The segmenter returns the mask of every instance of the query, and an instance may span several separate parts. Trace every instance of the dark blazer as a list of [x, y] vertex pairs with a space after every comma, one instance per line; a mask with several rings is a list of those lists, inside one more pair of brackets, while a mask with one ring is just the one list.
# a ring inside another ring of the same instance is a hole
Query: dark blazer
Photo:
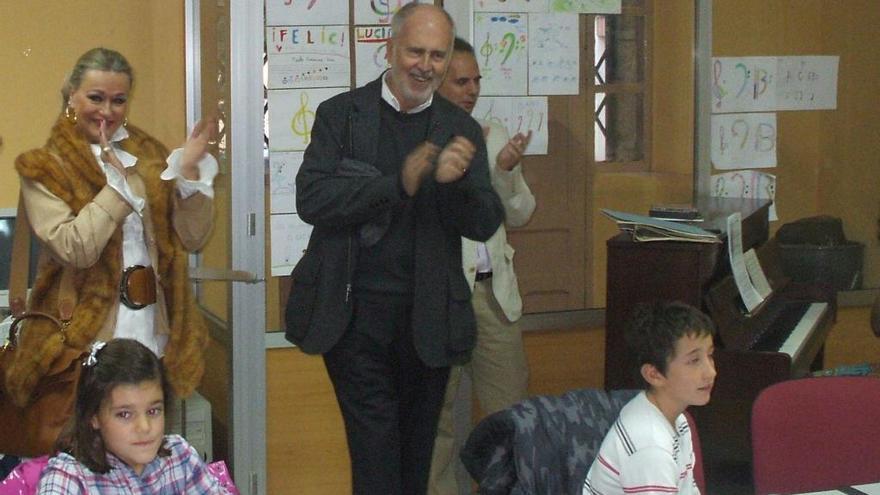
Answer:
[[376, 168], [380, 121], [381, 77], [363, 87], [328, 99], [318, 107], [309, 145], [296, 179], [297, 212], [304, 221], [314, 226], [306, 253], [292, 272], [293, 284], [285, 312], [286, 338], [308, 353], [324, 353], [331, 349], [346, 330], [352, 315], [353, 303], [351, 290], [360, 242], [381, 236], [383, 220], [393, 208], [406, 201], [415, 201], [416, 221], [413, 313], [412, 320], [415, 348], [426, 365], [438, 367], [467, 362], [476, 339], [476, 325], [470, 301], [471, 295], [461, 268], [461, 236], [480, 241], [488, 240], [503, 220], [503, 207], [491, 185], [482, 130], [467, 113], [435, 94], [432, 106], [429, 140], [442, 147], [455, 135], [464, 136], [474, 144], [477, 150], [466, 175], [454, 183], [438, 184], [430, 177], [425, 179], [414, 199], [407, 198], [399, 183], [399, 174], [382, 176]]

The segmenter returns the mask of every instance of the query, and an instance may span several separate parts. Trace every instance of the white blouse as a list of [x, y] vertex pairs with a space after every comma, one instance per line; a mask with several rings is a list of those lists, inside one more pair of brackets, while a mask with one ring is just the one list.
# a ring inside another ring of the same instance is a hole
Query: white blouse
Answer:
[[[134, 211], [126, 217], [122, 227], [123, 267], [129, 267], [135, 265], [150, 266], [151, 262], [148, 251], [143, 222], [143, 213], [147, 202], [132, 191], [124, 176], [113, 166], [101, 159], [101, 145], [91, 143], [91, 150], [97, 161], [101, 165], [109, 186], [119, 193]], [[133, 310], [120, 302], [118, 310], [114, 334], [114, 338], [133, 338], [144, 344], [159, 356], [163, 356], [168, 335], [155, 333], [155, 305], [150, 305], [138, 310]], [[167, 168], [160, 174], [163, 180], [176, 180], [176, 186], [182, 198], [187, 198], [198, 191], [213, 199], [213, 181], [218, 171], [217, 160], [206, 152], [198, 164], [200, 171], [200, 179], [196, 181], [187, 180], [180, 175], [182, 147], [173, 151], [166, 160]], [[109, 141], [116, 155], [125, 168], [133, 167], [137, 162], [137, 157], [121, 149], [118, 143], [130, 136], [124, 126], [120, 126]]]

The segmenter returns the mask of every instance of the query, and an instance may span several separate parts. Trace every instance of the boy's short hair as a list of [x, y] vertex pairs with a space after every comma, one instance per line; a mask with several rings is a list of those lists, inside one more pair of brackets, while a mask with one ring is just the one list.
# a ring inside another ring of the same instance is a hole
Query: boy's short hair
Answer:
[[675, 346], [678, 340], [687, 335], [698, 337], [715, 334], [715, 327], [709, 317], [696, 308], [680, 302], [662, 301], [640, 303], [634, 308], [625, 330], [625, 338], [629, 351], [634, 355], [636, 362], [635, 372], [644, 387], [650, 388], [640, 373], [641, 367], [645, 364], [651, 364], [665, 376], [669, 362], [674, 358]]

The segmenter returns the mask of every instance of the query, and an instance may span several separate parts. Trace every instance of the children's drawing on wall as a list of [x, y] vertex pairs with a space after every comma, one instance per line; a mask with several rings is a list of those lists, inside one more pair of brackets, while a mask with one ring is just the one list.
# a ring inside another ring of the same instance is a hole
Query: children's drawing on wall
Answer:
[[517, 13], [544, 12], [548, 11], [548, 0], [473, 0], [473, 7], [475, 12]]
[[480, 97], [472, 113], [475, 118], [488, 121], [493, 121], [506, 127], [510, 136], [521, 132], [525, 134], [531, 130], [532, 138], [525, 152], [526, 155], [534, 155], [547, 154], [548, 146], [548, 134], [547, 97]]
[[391, 26], [356, 26], [355, 31], [355, 72], [356, 86], [360, 87], [377, 78], [389, 66], [386, 59], [387, 51], [387, 41], [391, 38]]
[[266, 12], [266, 26], [301, 25], [343, 25], [349, 23], [349, 5], [348, 0], [266, 0], [265, 4]]
[[621, 14], [621, 0], [549, 0], [549, 11], [554, 12], [579, 13], [616, 14]]
[[530, 95], [576, 95], [579, 91], [579, 77], [578, 16], [569, 14], [530, 14], [528, 30], [529, 49], [528, 53], [529, 77], [529, 86], [528, 90]]
[[776, 57], [718, 57], [713, 59], [712, 74], [712, 111], [717, 113], [734, 112], [767, 111], [776, 108]]
[[295, 178], [303, 159], [303, 152], [270, 152], [269, 160], [270, 210], [271, 214], [286, 213], [296, 213], [295, 204]]
[[358, 25], [369, 25], [376, 24], [385, 25], [390, 24], [392, 17], [399, 9], [414, 0], [354, 0], [354, 10], [355, 16], [354, 23]]
[[776, 150], [777, 134], [776, 113], [743, 113], [741, 114], [715, 114], [711, 116], [711, 157], [714, 168], [722, 170], [729, 170], [747, 168], [762, 168], [775, 167], [777, 162]]
[[778, 87], [777, 96], [778, 110], [803, 110], [836, 109], [836, 100], [839, 56], [798, 56], [780, 58], [778, 64], [777, 83]]
[[482, 76], [482, 95], [527, 95], [528, 16], [523, 14], [485, 13], [475, 13], [474, 18], [474, 47]]
[[348, 86], [337, 88], [320, 88], [273, 90], [268, 90], [269, 146], [270, 151], [304, 151], [310, 141], [310, 135], [314, 122], [315, 112], [319, 104], [330, 97], [348, 90]]
[[793, 56], [789, 57], [713, 57], [712, 77], [712, 113], [836, 109], [837, 76], [839, 56]]
[[266, 29], [266, 43], [268, 62], [268, 89], [322, 87], [337, 87], [350, 85], [350, 46], [347, 26], [273, 26]]
[[778, 219], [775, 200], [776, 186], [776, 176], [771, 174], [752, 170], [741, 170], [712, 175], [711, 182], [711, 195], [716, 197], [735, 198], [749, 198], [770, 199], [774, 201], [770, 208], [769, 218], [772, 222]]
[[313, 227], [301, 220], [298, 215], [292, 214], [270, 215], [271, 241], [271, 276], [288, 276], [305, 251]]

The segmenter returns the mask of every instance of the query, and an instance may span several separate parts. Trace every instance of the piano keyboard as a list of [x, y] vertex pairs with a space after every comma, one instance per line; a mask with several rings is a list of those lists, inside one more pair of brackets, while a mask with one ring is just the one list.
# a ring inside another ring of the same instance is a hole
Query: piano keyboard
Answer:
[[804, 344], [816, 327], [816, 324], [828, 308], [828, 302], [815, 302], [810, 305], [793, 330], [779, 349], [779, 352], [787, 354], [794, 359], [801, 351]]
[[758, 327], [764, 330], [757, 334], [748, 349], [759, 351], [784, 352], [793, 358], [798, 355], [803, 344], [809, 337], [819, 319], [827, 307], [827, 303], [817, 303], [806, 301], [789, 301], [782, 304], [768, 307], [762, 317], [762, 324]]

